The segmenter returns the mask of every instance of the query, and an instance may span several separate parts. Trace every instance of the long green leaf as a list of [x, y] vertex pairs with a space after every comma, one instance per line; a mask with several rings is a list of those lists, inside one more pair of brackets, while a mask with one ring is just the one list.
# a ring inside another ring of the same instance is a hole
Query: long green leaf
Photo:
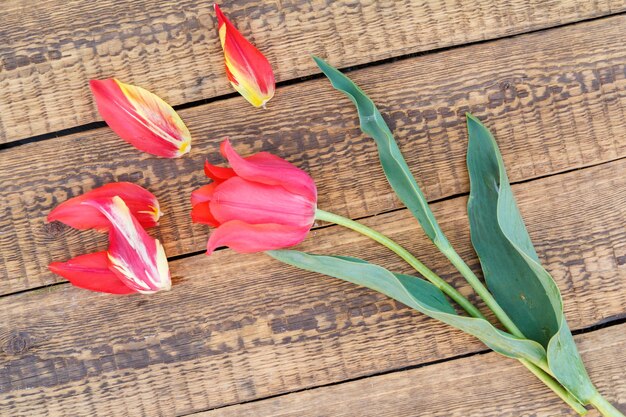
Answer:
[[553, 279], [540, 263], [518, 208], [505, 170], [503, 161], [495, 140], [487, 128], [476, 118], [468, 114], [467, 119], [469, 138], [467, 161], [471, 185], [468, 207], [472, 243], [479, 257], [487, 285], [499, 304], [507, 313], [526, 337], [538, 342], [547, 349], [549, 367], [560, 382], [581, 401], [587, 403], [595, 393], [595, 389], [590, 381], [565, 320], [560, 292]]
[[447, 240], [436, 221], [423, 193], [410, 171], [390, 130], [373, 102], [361, 89], [342, 73], [318, 57], [312, 57], [319, 67], [332, 83], [333, 87], [347, 95], [357, 108], [360, 119], [360, 126], [362, 131], [374, 139], [378, 148], [380, 161], [388, 181], [400, 199], [418, 220], [428, 237], [437, 244], [446, 244]]
[[278, 260], [305, 270], [317, 272], [337, 278], [378, 291], [396, 300], [429, 316], [459, 329], [478, 338], [490, 348], [506, 356], [519, 359], [527, 359], [536, 363], [545, 361], [545, 348], [533, 341], [514, 337], [493, 327], [487, 320], [458, 315], [441, 291], [429, 282], [413, 276], [392, 273], [386, 269], [359, 259], [346, 257], [314, 255], [292, 250], [278, 250], [265, 252]]

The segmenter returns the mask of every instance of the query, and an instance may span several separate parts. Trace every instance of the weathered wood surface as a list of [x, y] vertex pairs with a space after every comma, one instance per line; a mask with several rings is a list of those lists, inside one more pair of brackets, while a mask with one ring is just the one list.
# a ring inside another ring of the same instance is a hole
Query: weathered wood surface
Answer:
[[[180, 279], [172, 291], [151, 296], [114, 297], [84, 291], [65, 284], [0, 298], [0, 361], [0, 409], [12, 415], [32, 416], [47, 413], [63, 415], [175, 415], [189, 413], [407, 367], [484, 350], [484, 346], [472, 338], [418, 314], [380, 294], [344, 282], [286, 267], [262, 255], [238, 255], [227, 249], [209, 257], [201, 255], [172, 262], [173, 276]], [[614, 162], [514, 185], [514, 190], [543, 264], [552, 272], [564, 296], [566, 314], [572, 328], [577, 329], [622, 317], [626, 312], [626, 232], [622, 226], [626, 213], [626, 158]], [[366, 223], [400, 241], [456, 286], [461, 286], [457, 277], [417, 229], [417, 225], [405, 209], [366, 219]], [[358, 235], [334, 226], [317, 230], [301, 247], [323, 253], [349, 254], [377, 261], [397, 271], [410, 272], [396, 257]], [[451, 241], [474, 267], [478, 263], [471, 253], [465, 211], [466, 197], [457, 197], [434, 204], [434, 210]], [[619, 357], [610, 372], [606, 362], [614, 350], [604, 343], [598, 349], [608, 346], [607, 359], [598, 363], [612, 380], [611, 394], [623, 401], [624, 386]], [[518, 379], [518, 399], [527, 390], [526, 379]], [[539, 389], [531, 384], [532, 393]]]
[[[174, 104], [188, 103], [232, 92], [225, 76], [211, 1], [185, 0], [175, 2], [146, 0], [114, 1], [9, 0], [3, 3], [0, 54], [0, 143], [72, 127], [99, 120], [87, 83], [89, 79], [113, 77], [148, 88]], [[470, 6], [455, 0], [420, 1], [416, 0], [354, 1], [321, 0], [313, 2], [252, 0], [244, 2], [228, 1], [221, 2], [224, 9], [242, 31], [265, 52], [274, 66], [278, 80], [287, 80], [318, 72], [308, 55], [312, 53], [328, 57], [332, 63], [341, 67], [367, 63], [395, 56], [524, 32], [624, 11], [626, 6], [623, 0], [549, 0], [473, 1]]]
[[[253, 109], [239, 97], [181, 111], [196, 138], [190, 155], [178, 160], [152, 158], [135, 150], [104, 128], [0, 151], [0, 295], [52, 283], [58, 280], [46, 270], [47, 263], [106, 248], [106, 237], [93, 232], [80, 232], [57, 224], [47, 225], [44, 218], [53, 207], [71, 197], [108, 182], [122, 180], [139, 183], [158, 195], [166, 214], [156, 232], [171, 257], [203, 249], [208, 232], [205, 227], [190, 225], [188, 195], [205, 181], [201, 168], [205, 156], [217, 164], [217, 142], [228, 135], [243, 154], [267, 150], [286, 157], [312, 174], [321, 188], [319, 206], [354, 218], [367, 216], [400, 207], [378, 166], [374, 143], [359, 133], [357, 114], [349, 101], [322, 79], [281, 88], [271, 110], [264, 112]], [[395, 133], [409, 162], [430, 200], [469, 191], [464, 160], [467, 142], [463, 112], [470, 110], [485, 120], [498, 139], [512, 181], [520, 181], [626, 157], [626, 47], [626, 16], [618, 16], [399, 61], [349, 73], [377, 101]]]
[[[531, 416], [535, 417], [578, 416], [516, 362], [504, 360], [494, 352], [429, 366], [291, 394], [265, 400], [194, 414], [193, 417], [252, 417], [263, 416], [286, 417], [290, 416], [377, 417], [381, 416], [398, 417], [508, 417]], [[626, 323], [575, 337], [593, 381], [622, 412], [626, 412], [626, 384], [621, 383], [626, 365]], [[599, 413], [592, 411], [586, 417], [600, 417]]]

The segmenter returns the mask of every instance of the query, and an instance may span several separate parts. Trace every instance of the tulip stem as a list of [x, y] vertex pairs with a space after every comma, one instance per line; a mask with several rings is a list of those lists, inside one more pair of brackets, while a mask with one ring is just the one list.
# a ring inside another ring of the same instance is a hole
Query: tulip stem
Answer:
[[597, 392], [593, 397], [590, 402], [604, 417], [624, 417], [624, 414], [615, 407]]
[[[447, 295], [466, 311], [470, 316], [487, 320], [484, 315], [466, 298], [457, 290], [445, 281], [415, 257], [407, 250], [396, 242], [384, 235], [362, 224], [342, 216], [319, 209], [316, 209], [315, 219], [328, 222], [348, 228], [370, 238], [386, 247], [395, 253], [412, 267], [425, 278]], [[537, 365], [527, 360], [521, 359], [519, 361], [547, 386], [551, 389], [565, 402], [580, 415], [586, 414], [587, 410], [557, 381], [547, 372], [542, 369], [546, 364]]]
[[486, 319], [484, 315], [468, 300], [459, 292], [416, 258], [408, 251], [400, 245], [386, 236], [362, 224], [347, 218], [332, 213], [317, 209], [315, 219], [337, 224], [358, 232], [365, 236], [370, 238], [388, 248], [404, 260], [425, 278], [456, 302], [469, 314], [474, 317]]

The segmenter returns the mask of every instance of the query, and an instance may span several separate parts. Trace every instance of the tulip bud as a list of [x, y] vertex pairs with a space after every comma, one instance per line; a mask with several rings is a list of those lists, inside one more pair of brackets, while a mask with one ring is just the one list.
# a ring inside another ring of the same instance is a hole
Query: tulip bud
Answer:
[[313, 224], [316, 210], [317, 192], [313, 179], [306, 173], [285, 160], [265, 152], [259, 153], [247, 158], [241, 158], [232, 148], [228, 140], [224, 140], [221, 147], [222, 154], [230, 163], [231, 169], [216, 167], [206, 163], [205, 172], [214, 182], [197, 190], [192, 193], [192, 221], [218, 227], [211, 233], [207, 246], [207, 254], [212, 253], [218, 246], [228, 246], [239, 252], [248, 253], [282, 248], [298, 244], [305, 238]]

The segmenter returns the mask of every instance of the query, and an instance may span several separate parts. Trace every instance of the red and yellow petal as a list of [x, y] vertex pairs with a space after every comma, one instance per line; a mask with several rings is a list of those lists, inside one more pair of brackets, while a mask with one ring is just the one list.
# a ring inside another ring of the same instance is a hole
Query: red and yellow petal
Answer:
[[109, 267], [125, 285], [141, 293], [153, 293], [160, 290], [169, 290], [171, 286], [171, 280], [166, 255], [160, 242], [148, 235], [130, 211], [122, 199], [116, 196], [111, 199], [90, 200], [83, 203], [98, 209], [110, 221], [108, 257]]
[[90, 80], [90, 86], [100, 114], [105, 121], [120, 137], [140, 150], [159, 156], [170, 158], [178, 157], [190, 151], [191, 136], [187, 128], [175, 110], [159, 97], [143, 88], [123, 83], [115, 79], [108, 79], [104, 80]]
[[65, 278], [74, 286], [93, 291], [115, 294], [126, 294], [137, 292], [125, 285], [108, 267], [108, 256], [106, 251], [94, 253], [79, 256], [64, 262], [54, 262], [49, 265], [50, 271]]
[[216, 3], [214, 6], [218, 21], [219, 36], [224, 53], [226, 71], [228, 78], [235, 89], [255, 107], [264, 106], [273, 96], [275, 92], [275, 78], [270, 64], [266, 57], [245, 38], [224, 15]]
[[101, 212], [94, 207], [83, 204], [85, 201], [103, 199], [119, 196], [129, 208], [132, 215], [136, 217], [140, 224], [146, 228], [156, 226], [161, 215], [159, 203], [155, 196], [147, 190], [138, 185], [126, 182], [117, 182], [108, 184], [63, 202], [50, 212], [47, 218], [48, 222], [59, 221], [74, 228], [83, 230], [93, 228], [103, 231], [109, 230], [110, 222]]

